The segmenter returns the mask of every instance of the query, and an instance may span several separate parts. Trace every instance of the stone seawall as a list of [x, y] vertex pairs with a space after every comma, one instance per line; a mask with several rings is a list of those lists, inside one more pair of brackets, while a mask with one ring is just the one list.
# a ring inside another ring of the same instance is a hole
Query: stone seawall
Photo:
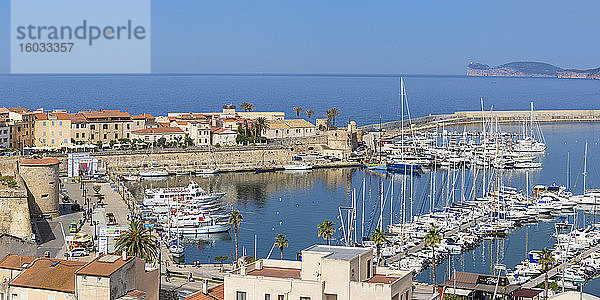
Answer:
[[159, 168], [188, 169], [197, 169], [215, 167], [215, 166], [224, 171], [233, 170], [240, 170], [264, 165], [267, 166], [281, 166], [290, 162], [294, 152], [289, 148], [281, 148], [277, 149], [263, 149], [218, 151], [212, 152], [206, 151], [184, 152], [174, 152], [154, 153], [151, 158], [149, 154], [120, 154], [116, 153], [108, 155], [98, 155], [105, 167], [112, 171], [121, 171], [132, 169], [144, 168], [153, 165]]

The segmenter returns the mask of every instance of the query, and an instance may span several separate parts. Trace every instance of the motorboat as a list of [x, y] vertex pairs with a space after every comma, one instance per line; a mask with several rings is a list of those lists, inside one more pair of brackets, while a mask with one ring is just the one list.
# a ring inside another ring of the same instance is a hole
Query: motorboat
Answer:
[[176, 234], [204, 234], [224, 232], [228, 231], [230, 229], [230, 225], [226, 222], [217, 222], [217, 219], [206, 213], [200, 213], [192, 215], [174, 217], [167, 227], [168, 232]]
[[164, 177], [170, 176], [169, 175], [169, 173], [165, 171], [159, 170], [146, 170], [148, 171], [143, 171], [138, 174], [143, 178]]
[[219, 173], [219, 171], [218, 169], [210, 168], [202, 168], [194, 171], [195, 174], [202, 175], [207, 175]]
[[306, 163], [298, 163], [294, 164], [285, 165], [282, 167], [286, 170], [303, 170], [301, 171], [307, 170], [311, 170], [312, 168], [312, 166], [310, 164]]

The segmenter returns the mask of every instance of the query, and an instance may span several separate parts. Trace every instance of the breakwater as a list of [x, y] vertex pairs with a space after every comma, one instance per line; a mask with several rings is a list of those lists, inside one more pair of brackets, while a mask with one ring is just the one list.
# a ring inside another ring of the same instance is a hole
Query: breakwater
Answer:
[[[404, 134], [408, 134], [412, 131], [424, 131], [433, 129], [460, 125], [479, 124], [493, 120], [501, 124], [521, 124], [530, 120], [532, 113], [528, 111], [460, 111], [450, 114], [444, 114], [432, 115], [415, 118], [411, 120], [405, 120], [403, 125], [402, 121], [397, 121], [380, 124], [373, 124], [361, 127], [362, 130], [369, 131], [381, 129], [385, 131], [384, 136], [387, 137]], [[600, 110], [537, 110], [533, 112], [533, 118], [535, 122], [544, 123], [592, 122], [600, 122]], [[404, 126], [404, 132], [400, 129]]]

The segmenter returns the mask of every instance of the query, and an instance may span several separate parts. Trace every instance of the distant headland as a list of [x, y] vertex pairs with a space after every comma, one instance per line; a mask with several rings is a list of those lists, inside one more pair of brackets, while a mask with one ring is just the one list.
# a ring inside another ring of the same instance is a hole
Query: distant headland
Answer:
[[467, 69], [467, 76], [488, 76], [511, 77], [543, 77], [562, 78], [593, 79], [600, 80], [600, 68], [584, 70], [570, 69], [564, 69], [547, 63], [537, 62], [512, 62], [497, 66], [491, 66], [484, 64], [473, 62], [469, 62]]

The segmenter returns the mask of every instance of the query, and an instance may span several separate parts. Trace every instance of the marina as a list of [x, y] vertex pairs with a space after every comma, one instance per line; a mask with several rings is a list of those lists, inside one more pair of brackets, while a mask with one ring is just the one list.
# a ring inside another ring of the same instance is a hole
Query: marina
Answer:
[[[362, 191], [352, 192], [355, 188], [359, 189], [366, 182], [366, 199], [365, 228], [358, 228], [356, 237], [367, 236], [377, 225], [379, 218], [377, 210], [380, 206], [380, 187], [384, 186], [384, 192], [390, 190], [390, 182], [394, 182], [396, 196], [394, 212], [391, 216], [393, 223], [398, 223], [403, 217], [398, 194], [405, 179], [408, 187], [411, 177], [415, 188], [411, 206], [408, 197], [404, 217], [421, 218], [425, 223], [431, 201], [428, 190], [431, 186], [431, 174], [435, 174], [439, 198], [435, 200], [434, 208], [440, 210], [446, 205], [446, 192], [458, 202], [462, 201], [460, 175], [451, 175], [455, 185], [446, 190], [448, 174], [462, 170], [440, 167], [437, 172], [428, 171], [422, 174], [389, 173], [364, 170], [358, 168], [316, 169], [309, 173], [288, 173], [280, 171], [264, 173], [225, 173], [207, 176], [172, 176], [164, 180], [151, 182], [153, 186], [183, 186], [191, 179], [210, 192], [227, 193], [221, 200], [225, 206], [238, 209], [246, 217], [240, 232], [240, 253], [266, 255], [270, 248], [270, 237], [282, 232], [294, 239], [286, 256], [294, 254], [293, 249], [303, 244], [320, 242], [316, 232], [316, 225], [325, 218], [332, 220], [340, 227], [338, 206], [347, 206], [354, 194], [361, 195]], [[577, 194], [581, 194], [585, 140], [589, 141], [588, 158], [597, 157], [597, 145], [590, 138], [590, 134], [600, 128], [595, 124], [583, 124], [577, 127], [564, 124], [552, 125], [540, 124], [546, 138], [547, 150], [538, 157], [543, 167], [531, 169], [498, 169], [499, 175], [490, 175], [493, 166], [488, 167], [486, 186], [493, 187], [493, 177], [500, 176], [504, 187], [512, 186], [514, 190], [506, 188], [504, 192], [508, 194], [527, 193], [531, 198], [538, 183], [546, 184], [548, 190], [554, 190], [553, 183], [566, 184], [566, 167], [567, 153], [571, 160], [570, 189]], [[439, 283], [450, 275], [448, 265], [461, 271], [486, 270], [492, 275], [496, 263], [500, 262], [512, 269], [524, 259], [529, 251], [553, 246], [555, 216], [549, 215], [533, 222], [526, 222], [501, 234], [483, 226], [477, 228], [483, 232], [498, 234], [498, 238], [472, 238], [465, 252], [462, 247], [442, 260], [437, 269]], [[230, 232], [222, 235], [184, 235], [182, 241], [185, 245], [185, 261], [209, 261], [216, 256], [231, 254], [233, 237]], [[464, 231], [489, 217], [489, 211], [473, 218], [458, 227], [447, 232], [448, 237]], [[567, 214], [571, 221], [577, 214], [580, 224], [592, 224], [590, 212], [576, 209]], [[479, 174], [474, 193], [479, 198], [482, 194], [482, 166], [470, 170]], [[386, 259], [386, 264], [399, 266], [405, 254], [397, 254], [393, 246], [394, 254]], [[431, 282], [431, 268], [422, 267], [423, 271], [416, 275], [418, 281]], [[587, 184], [591, 188], [599, 176], [589, 166]], [[384, 227], [388, 227], [390, 218], [390, 202], [384, 206]], [[416, 243], [408, 251], [409, 255], [419, 253], [423, 243]], [[147, 183], [130, 183], [135, 195]], [[592, 281], [586, 285], [586, 289], [595, 289], [596, 283]], [[536, 210], [544, 210], [543, 205], [537, 203]], [[466, 242], [470, 239], [467, 235], [461, 234]], [[344, 243], [341, 237], [333, 243]], [[572, 203], [564, 202], [567, 207], [573, 207]], [[469, 185], [465, 190], [470, 192], [473, 188]], [[471, 183], [474, 175], [467, 175]], [[357, 224], [363, 222], [358, 215]], [[453, 248], [449, 242], [444, 247]], [[521, 246], [527, 238], [527, 246]], [[329, 202], [323, 199], [338, 199]], [[525, 230], [530, 237], [523, 236]], [[341, 227], [336, 232], [341, 235]], [[444, 216], [442, 211], [436, 213]], [[299, 228], [293, 231], [288, 228]], [[521, 245], [517, 248], [510, 245]]]

